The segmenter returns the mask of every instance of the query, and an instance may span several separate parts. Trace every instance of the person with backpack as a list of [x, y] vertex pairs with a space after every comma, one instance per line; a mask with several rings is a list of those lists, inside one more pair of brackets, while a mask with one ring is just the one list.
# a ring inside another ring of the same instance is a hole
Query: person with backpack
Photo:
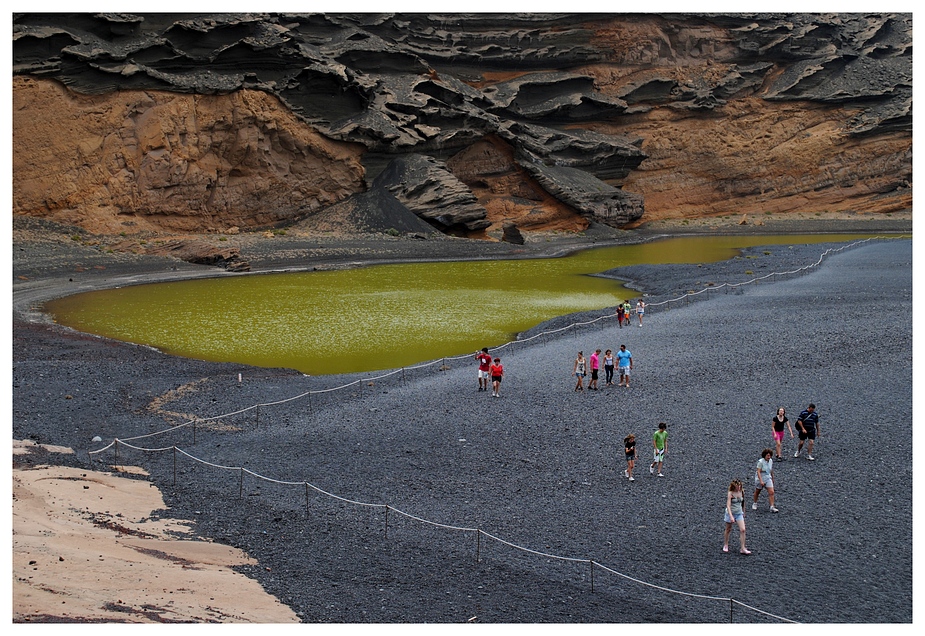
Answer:
[[796, 423], [799, 441], [797, 450], [794, 455], [795, 458], [799, 457], [805, 441], [809, 440], [807, 447], [807, 459], [811, 461], [815, 460], [813, 453], [814, 442], [817, 437], [821, 437], [821, 429], [819, 423], [819, 415], [815, 411], [815, 405], [811, 403], [807, 408], [800, 413]]

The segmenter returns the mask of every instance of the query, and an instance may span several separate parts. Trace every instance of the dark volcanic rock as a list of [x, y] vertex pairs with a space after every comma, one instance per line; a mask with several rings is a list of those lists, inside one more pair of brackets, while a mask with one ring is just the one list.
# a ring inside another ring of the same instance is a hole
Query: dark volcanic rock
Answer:
[[485, 208], [480, 205], [471, 190], [448, 170], [444, 164], [431, 157], [414, 155], [394, 159], [376, 181], [376, 187], [384, 188], [393, 194], [397, 201], [422, 218], [448, 232], [462, 225], [469, 230], [482, 229], [490, 225]]
[[[75, 92], [90, 95], [132, 91], [165, 91], [219, 96], [248, 89], [272, 94], [315, 130], [332, 139], [361, 145], [368, 184], [396, 155], [427, 155], [443, 161], [495, 134], [516, 149], [515, 159], [541, 175], [550, 195], [605, 223], [618, 223], [642, 214], [643, 200], [600, 187], [598, 179], [617, 191], [630, 185], [648, 154], [639, 140], [622, 135], [649, 113], [664, 107], [680, 117], [739, 117], [741, 110], [718, 111], [736, 98], [771, 110], [784, 102], [837, 109], [836, 125], [844, 136], [912, 135], [912, 15], [903, 13], [787, 14], [303, 14], [281, 13], [207, 14], [22, 13], [13, 15], [13, 75], [57, 80]], [[769, 199], [795, 197], [828, 188], [827, 174], [847, 174], [839, 193], [861, 179], [903, 183], [907, 160], [894, 140], [885, 138], [875, 158], [892, 173], [868, 175], [848, 165], [820, 166], [821, 160], [806, 160], [820, 168], [798, 191], [763, 184], [755, 190]], [[437, 200], [464, 206], [439, 227], [484, 228], [480, 213], [455, 185]], [[718, 141], [702, 154], [720, 157], [707, 171], [749, 169], [764, 157], [741, 160], [735, 143]], [[714, 202], [732, 199], [720, 184], [709, 196], [691, 194], [706, 213], [717, 213]], [[636, 182], [635, 186], [657, 200], [665, 186]], [[447, 203], [434, 210], [414, 209], [433, 221], [447, 213]], [[856, 209], [877, 209], [877, 203], [862, 199]], [[658, 151], [671, 152], [660, 139], [652, 144]], [[563, 169], [583, 171], [597, 178], [588, 179]], [[700, 147], [685, 151], [698, 162]], [[713, 178], [696, 174], [693, 181]]]

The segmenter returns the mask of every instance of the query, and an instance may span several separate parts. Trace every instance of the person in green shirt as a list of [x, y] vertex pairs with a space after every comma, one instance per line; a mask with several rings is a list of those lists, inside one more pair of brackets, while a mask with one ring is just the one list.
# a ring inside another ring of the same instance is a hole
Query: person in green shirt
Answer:
[[653, 433], [653, 441], [654, 457], [653, 461], [650, 465], [650, 473], [655, 474], [656, 465], [658, 469], [657, 476], [663, 478], [662, 468], [664, 461], [664, 457], [667, 450], [667, 437], [668, 439], [667, 425], [664, 421], [658, 424], [658, 430]]

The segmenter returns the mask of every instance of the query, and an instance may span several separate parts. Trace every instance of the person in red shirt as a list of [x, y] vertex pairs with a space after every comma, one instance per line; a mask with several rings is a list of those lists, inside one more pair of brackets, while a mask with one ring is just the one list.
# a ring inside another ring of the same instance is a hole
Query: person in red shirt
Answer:
[[495, 356], [493, 363], [490, 367], [490, 372], [493, 389], [492, 397], [500, 397], [500, 385], [503, 374], [503, 367], [501, 363], [501, 359]]
[[478, 391], [487, 391], [489, 383], [489, 372], [492, 359], [488, 352], [488, 348], [484, 347], [480, 352], [476, 352], [475, 357], [479, 364], [478, 369]]

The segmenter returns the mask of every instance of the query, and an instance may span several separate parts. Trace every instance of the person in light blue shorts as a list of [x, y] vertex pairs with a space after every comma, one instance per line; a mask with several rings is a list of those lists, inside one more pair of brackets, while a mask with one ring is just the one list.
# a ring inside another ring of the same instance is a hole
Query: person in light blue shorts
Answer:
[[766, 490], [768, 494], [771, 512], [775, 513], [779, 511], [775, 506], [775, 493], [773, 479], [773, 462], [771, 449], [765, 448], [762, 452], [756, 466], [755, 483], [755, 489], [753, 499], [752, 509], [757, 510], [757, 504], [760, 493], [762, 489]]
[[737, 524], [739, 532], [740, 553], [746, 555], [752, 554], [746, 547], [746, 531], [743, 506], [744, 498], [743, 486], [741, 480], [735, 479], [730, 484], [727, 493], [727, 498], [724, 516], [725, 525], [723, 547], [723, 552], [728, 552], [728, 548], [729, 538], [733, 523]]

